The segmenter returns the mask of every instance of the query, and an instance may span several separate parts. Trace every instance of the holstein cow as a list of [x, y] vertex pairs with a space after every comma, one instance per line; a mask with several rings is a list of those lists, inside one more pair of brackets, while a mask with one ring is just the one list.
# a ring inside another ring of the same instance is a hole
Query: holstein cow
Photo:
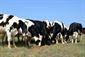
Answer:
[[[30, 27], [34, 25], [34, 23], [29, 20], [23, 19], [18, 21], [20, 22], [19, 23], [17, 28], [18, 30], [18, 35], [21, 34], [23, 39], [25, 40], [25, 44], [30, 46], [31, 39], [32, 35], [33, 34], [29, 31]], [[33, 33], [35, 32], [34, 30]]]
[[[0, 26], [4, 27], [5, 29], [5, 30], [7, 37], [8, 44], [8, 48], [11, 48], [11, 44], [10, 46], [11, 43], [10, 43], [14, 36], [18, 33], [17, 28], [18, 28], [19, 20], [22, 18], [19, 18], [16, 16], [5, 14], [0, 14]], [[15, 45], [14, 41], [13, 40], [13, 45]]]
[[64, 43], [63, 35], [65, 34], [62, 34], [64, 28], [64, 24], [63, 23], [58, 21], [55, 21], [50, 23], [51, 25], [50, 30], [49, 28], [50, 32], [51, 40], [52, 43], [58, 43], [58, 41], [60, 38], [63, 45]]
[[16, 16], [4, 14], [0, 14], [0, 26], [2, 26], [5, 30], [7, 37], [8, 43], [8, 47], [11, 48], [10, 45], [11, 40], [13, 40], [13, 45], [16, 47], [15, 45], [14, 38], [17, 34], [21, 34], [23, 38], [24, 40], [25, 38], [25, 44], [27, 42], [30, 46], [30, 41], [31, 37], [30, 39], [31, 35], [30, 32], [28, 30], [30, 26], [34, 25], [34, 23], [29, 20], [26, 20], [22, 18], [19, 18]]
[[36, 43], [38, 43], [39, 46], [47, 44], [48, 45], [50, 45], [50, 39], [46, 29], [47, 24], [45, 22], [36, 20], [29, 20], [31, 21], [35, 24], [34, 25], [30, 27], [29, 28], [28, 30], [31, 34], [34, 39], [35, 39]]
[[[78, 39], [79, 38], [80, 39], [81, 37], [82, 28], [82, 24], [74, 22], [71, 24], [70, 23], [69, 29], [67, 35], [68, 33], [68, 38], [71, 39], [72, 44], [73, 42], [77, 43]], [[80, 37], [78, 37], [79, 35]], [[79, 41], [80, 41], [80, 40], [79, 40]]]

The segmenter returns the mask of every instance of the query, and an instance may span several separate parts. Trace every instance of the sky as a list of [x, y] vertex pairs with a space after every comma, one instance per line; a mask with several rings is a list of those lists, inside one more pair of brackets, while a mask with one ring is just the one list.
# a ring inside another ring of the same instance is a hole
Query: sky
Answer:
[[19, 17], [22, 18], [30, 19], [44, 21], [42, 20], [56, 21], [56, 20], [61, 21], [67, 26], [68, 26], [73, 22], [77, 22], [82, 24], [84, 28], [85, 26], [85, 0], [0, 0], [0, 13], [7, 14], [11, 14]]

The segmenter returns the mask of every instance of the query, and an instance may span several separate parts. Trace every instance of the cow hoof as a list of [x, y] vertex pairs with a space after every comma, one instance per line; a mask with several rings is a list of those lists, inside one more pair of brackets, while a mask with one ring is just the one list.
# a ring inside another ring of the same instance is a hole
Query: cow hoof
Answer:
[[18, 48], [16, 46], [13, 47]]
[[75, 43], [77, 43], [76, 41]]
[[8, 46], [9, 49], [12, 49], [10, 48], [12, 47]]
[[63, 42], [62, 44], [64, 44]]
[[39, 43], [38, 46], [41, 46], [41, 43]]

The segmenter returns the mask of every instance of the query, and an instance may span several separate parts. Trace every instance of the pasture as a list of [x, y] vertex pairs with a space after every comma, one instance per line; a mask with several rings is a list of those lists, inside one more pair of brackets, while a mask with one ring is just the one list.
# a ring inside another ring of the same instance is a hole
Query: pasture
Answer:
[[0, 57], [85, 57], [85, 35], [82, 35], [82, 39], [79, 43], [75, 44], [76, 43], [71, 44], [73, 43], [61, 44], [61, 43], [48, 46], [47, 45], [40, 47], [39, 47], [35, 45], [34, 45], [31, 47], [27, 47], [21, 44], [22, 45], [18, 44], [20, 45], [16, 44], [17, 48], [8, 49], [7, 45], [3, 45], [0, 40]]

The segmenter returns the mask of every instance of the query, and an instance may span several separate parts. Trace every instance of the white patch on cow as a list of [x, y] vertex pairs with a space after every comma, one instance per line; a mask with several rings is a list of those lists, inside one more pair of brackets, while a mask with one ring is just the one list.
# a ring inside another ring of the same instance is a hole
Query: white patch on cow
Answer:
[[25, 36], [25, 33], [23, 33], [22, 36]]
[[73, 36], [75, 40], [75, 43], [77, 43], [78, 33], [79, 32], [75, 32], [74, 31]]
[[8, 41], [11, 41], [11, 34], [7, 29], [6, 34], [7, 32]]
[[53, 33], [50, 33], [50, 34], [49, 36], [50, 40], [53, 35]]
[[41, 46], [41, 42], [39, 42], [38, 46]]
[[39, 34], [39, 40], [42, 41], [42, 38], [43, 36]]
[[40, 42], [39, 42], [38, 46], [41, 46], [42, 38], [43, 36], [39, 34], [39, 38]]
[[5, 26], [7, 32], [7, 30], [10, 30], [10, 28], [13, 24], [15, 21], [18, 25], [19, 22], [18, 21], [19, 18], [15, 16], [7, 22], [9, 22], [10, 23]]
[[14, 36], [18, 34], [18, 32], [16, 28], [15, 28], [11, 30], [11, 35]]
[[48, 28], [50, 25], [48, 20], [45, 20], [45, 21], [47, 25], [46, 27]]
[[22, 20], [26, 25], [28, 30], [29, 28], [30, 27], [35, 24], [29, 20], [23, 19]]
[[22, 33], [22, 29], [20, 27], [18, 30], [19, 33]]
[[25, 34], [30, 37], [31, 37], [31, 33], [29, 31]]
[[67, 36], [68, 35], [63, 36], [66, 38]]
[[35, 36], [32, 38], [36, 41], [40, 39], [39, 38]]
[[53, 35], [53, 33], [50, 33], [51, 38]]
[[52, 27], [53, 27], [55, 23], [54, 22], [50, 22], [51, 26]]
[[76, 39], [78, 36], [78, 32], [74, 32], [73, 35]]
[[62, 33], [61, 36], [60, 36], [62, 44], [64, 44], [64, 41]]
[[63, 45], [64, 43], [63, 35], [60, 33], [57, 34], [59, 40], [60, 38], [61, 41]]
[[54, 22], [59, 24], [61, 27], [62, 29], [63, 27], [62, 22], [56, 21], [54, 21]]
[[27, 20], [23, 19], [22, 21], [28, 26], [26, 27], [30, 27], [31, 26], [35, 24], [29, 20]]

